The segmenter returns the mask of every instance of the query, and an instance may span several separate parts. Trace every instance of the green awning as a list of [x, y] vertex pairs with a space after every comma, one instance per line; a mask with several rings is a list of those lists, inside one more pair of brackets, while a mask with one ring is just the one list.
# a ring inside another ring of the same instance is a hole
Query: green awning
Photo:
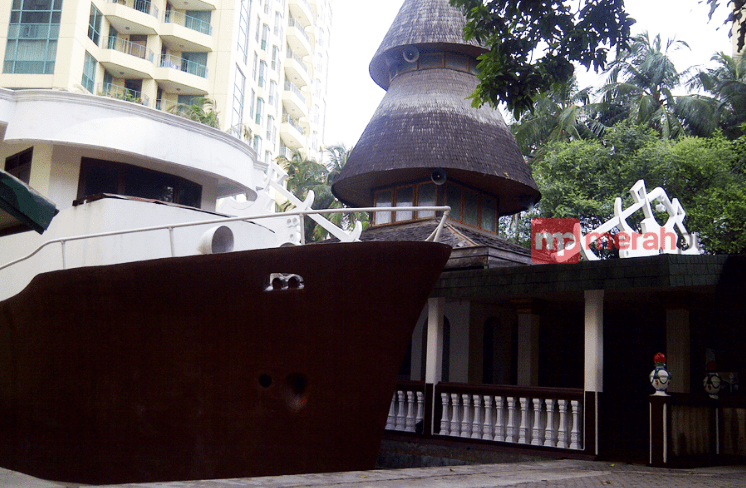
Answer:
[[41, 234], [47, 229], [52, 219], [58, 212], [56, 205], [38, 193], [20, 180], [0, 169], [0, 233], [4, 230], [18, 227], [23, 228], [29, 228]]

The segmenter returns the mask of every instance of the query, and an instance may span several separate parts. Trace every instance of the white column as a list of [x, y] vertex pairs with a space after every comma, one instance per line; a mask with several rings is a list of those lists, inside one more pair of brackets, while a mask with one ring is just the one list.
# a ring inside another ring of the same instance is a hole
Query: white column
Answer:
[[397, 391], [398, 399], [398, 408], [395, 427], [395, 430], [401, 431], [405, 431], [406, 421], [406, 397], [405, 392], [400, 390], [401, 391]]
[[415, 432], [415, 402], [414, 404], [415, 397], [415, 393], [412, 391], [406, 391], [407, 401], [407, 408], [405, 420], [405, 431], [410, 432]]
[[492, 395], [484, 395], [484, 420], [482, 437], [481, 438], [485, 440], [493, 440], [493, 422]]
[[443, 330], [444, 324], [444, 318], [445, 298], [430, 298], [428, 301], [428, 316], [427, 339], [426, 364], [425, 381], [430, 384], [436, 384], [441, 381], [442, 377]]
[[[442, 377], [443, 332], [444, 324], [445, 298], [430, 298], [428, 301], [427, 312], [427, 341], [426, 345], [425, 383], [435, 385], [441, 381]], [[435, 411], [435, 401], [432, 401], [429, 426], [423, 426], [424, 431], [434, 433], [436, 428]], [[454, 409], [458, 408], [454, 404]]]
[[603, 392], [603, 312], [604, 290], [585, 290], [585, 375], [584, 388], [586, 392]]
[[471, 395], [467, 394], [462, 394], [462, 408], [463, 414], [461, 426], [461, 437], [470, 437], [471, 435], [472, 422], [471, 421]]
[[395, 426], [395, 421], [396, 417], [395, 412], [396, 396], [396, 392], [393, 396], [389, 412], [387, 419], [387, 423], [385, 428], [388, 430], [394, 430]]
[[567, 401], [562, 399], [558, 400], [559, 414], [559, 425], [557, 435], [558, 440], [557, 445], [558, 448], [568, 448], [567, 421]]
[[538, 398], [532, 399], [534, 416], [533, 419], [531, 442], [532, 445], [542, 445], [542, 434], [543, 432], [541, 428], [542, 400]]
[[528, 433], [529, 428], [528, 421], [528, 398], [519, 398], [521, 412], [519, 430], [519, 434], [518, 443], [524, 444], [527, 443]]
[[690, 332], [689, 311], [685, 309], [666, 309], [666, 352], [667, 368], [672, 376], [668, 392], [671, 393], [689, 393], [691, 381], [690, 374], [691, 370], [690, 365]]
[[495, 432], [494, 439], [495, 441], [504, 442], [505, 440], [505, 435], [504, 412], [503, 410], [504, 400], [502, 396], [496, 396], [495, 399], [496, 419], [495, 422]]
[[474, 413], [472, 425], [472, 431], [471, 438], [481, 439], [482, 435], [483, 426], [482, 415], [481, 395], [475, 394], [473, 397]]
[[440, 435], [449, 435], [449, 429], [450, 425], [448, 413], [449, 414], [448, 404], [449, 405], [449, 393], [441, 393], [442, 412], [441, 416], [440, 425]]
[[459, 395], [454, 392], [451, 396], [451, 401], [452, 415], [450, 423], [450, 430], [449, 435], [454, 436], [459, 436], [461, 426], [459, 410]]
[[553, 447], [555, 446], [554, 442], [556, 438], [554, 420], [554, 411], [555, 399], [545, 399], [546, 407], [546, 422], [545, 437], [544, 446]]
[[513, 443], [516, 439], [515, 435], [516, 431], [515, 424], [515, 397], [507, 397], [507, 402], [508, 416], [506, 424], [506, 429], [505, 442], [509, 442]]

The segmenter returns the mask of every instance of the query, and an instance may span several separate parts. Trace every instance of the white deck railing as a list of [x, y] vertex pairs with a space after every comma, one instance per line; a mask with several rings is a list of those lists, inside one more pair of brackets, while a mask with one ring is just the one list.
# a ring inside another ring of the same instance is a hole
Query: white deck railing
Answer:
[[[173, 230], [179, 228], [243, 221], [251, 221], [272, 218], [284, 218], [290, 216], [301, 216], [301, 230], [303, 216], [317, 216], [323, 214], [352, 213], [403, 210], [417, 210], [442, 211], [443, 215], [437, 227], [425, 241], [438, 241], [442, 229], [451, 208], [447, 206], [432, 206], [430, 207], [374, 207], [330, 209], [315, 210], [311, 209], [298, 209], [286, 212], [277, 212], [257, 215], [253, 216], [227, 217], [183, 223], [154, 226], [114, 231], [75, 236], [63, 237], [46, 241], [29, 254], [0, 266], [0, 271], [14, 265], [29, 259], [48, 246], [55, 244], [61, 244], [62, 269], [67, 269], [65, 250], [66, 243], [76, 241], [138, 233], [167, 230], [170, 242], [171, 256], [175, 257], [175, 244]], [[362, 226], [357, 226], [352, 233], [348, 234], [340, 229], [333, 234], [342, 241], [358, 241]], [[344, 236], [350, 237], [347, 240]]]
[[[582, 390], [488, 385], [469, 385], [442, 383], [435, 386], [434, 400], [437, 404], [435, 410], [434, 435], [531, 446], [540, 446], [562, 449], [583, 450], [584, 403]], [[418, 423], [423, 421], [426, 404], [422, 386], [399, 385], [391, 403], [386, 430], [419, 433]]]

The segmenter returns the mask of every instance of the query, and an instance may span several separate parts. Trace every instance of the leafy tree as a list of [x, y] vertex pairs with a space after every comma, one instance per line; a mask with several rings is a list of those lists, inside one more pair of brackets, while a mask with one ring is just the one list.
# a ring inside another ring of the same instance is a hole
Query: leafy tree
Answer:
[[[630, 27], [635, 22], [625, 11], [623, 0], [579, 0], [575, 2], [560, 0], [450, 0], [450, 4], [461, 8], [467, 20], [463, 36], [468, 40], [475, 39], [491, 50], [480, 57], [480, 83], [474, 94], [474, 105], [479, 106], [487, 103], [495, 107], [503, 101], [517, 120], [524, 111], [531, 111], [539, 93], [548, 91], [556, 82], [566, 82], [574, 72], [573, 61], [589, 69], [604, 69], [610, 49], [625, 47], [630, 36]], [[742, 22], [746, 9], [746, 0], [698, 0], [710, 5], [709, 19], [720, 5], [726, 5], [730, 13], [725, 22], [728, 26], [736, 26], [738, 50], [743, 50], [746, 37], [746, 22]]]
[[591, 86], [578, 91], [576, 79], [573, 75], [568, 82], [558, 83], [550, 92], [539, 94], [535, 102], [532, 112], [524, 113], [518, 121], [511, 125], [511, 129], [523, 154], [533, 157], [539, 157], [544, 144], [551, 142], [566, 141], [584, 138], [597, 138], [605, 128], [603, 124], [591, 117], [595, 110], [595, 104], [591, 103]]
[[[332, 195], [331, 186], [346, 162], [351, 150], [347, 150], [343, 145], [329, 147], [330, 161], [326, 166], [311, 159], [307, 159], [298, 151], [293, 153], [291, 159], [281, 156], [277, 158], [278, 163], [288, 173], [287, 184], [287, 189], [303, 201], [307, 197], [309, 190], [313, 191], [315, 196], [312, 208], [316, 210], [341, 208], [344, 206]], [[351, 229], [357, 219], [367, 225], [367, 214], [353, 213], [355, 214], [332, 214], [324, 216], [329, 220], [344, 229]], [[328, 232], [312, 220], [306, 217], [304, 230], [306, 242], [322, 240], [328, 236]], [[290, 208], [290, 204], [286, 203], [283, 210]]]
[[220, 128], [219, 118], [218, 113], [215, 109], [215, 101], [202, 97], [195, 97], [188, 103], [180, 103], [170, 108], [168, 112], [209, 126], [215, 128]]
[[717, 66], [698, 73], [690, 83], [690, 87], [696, 89], [703, 89], [713, 96], [705, 98], [711, 103], [715, 117], [719, 126], [730, 139], [746, 134], [742, 124], [746, 123], [746, 57], [731, 57], [721, 52], [713, 55], [712, 60], [716, 62]]
[[[605, 132], [602, 140], [581, 140], [550, 144], [544, 157], [533, 164], [533, 173], [543, 197], [539, 205], [542, 217], [567, 218], [579, 218], [585, 231], [595, 228], [613, 216], [613, 202], [616, 197], [622, 197], [625, 208], [633, 203], [628, 189], [639, 179], [644, 179], [648, 190], [661, 185], [672, 198], [679, 198], [687, 214], [685, 224], [690, 232], [699, 232], [704, 249], [711, 253], [746, 253], [746, 138], [729, 142], [720, 132], [710, 138], [684, 137], [676, 141], [660, 140], [655, 132], [647, 127], [622, 124]], [[667, 214], [662, 214], [658, 222], [663, 223]]]
[[[744, 22], [744, 14], [746, 14], [746, 0], [729, 0], [724, 4], [730, 9], [730, 13], [725, 21], [725, 25], [732, 26], [738, 26], [736, 30], [737, 40], [737, 47], [739, 51], [743, 51], [746, 39], [746, 22]], [[709, 18], [711, 19], [713, 14], [721, 4], [721, 0], [705, 0], [710, 6]]]
[[450, 0], [451, 4], [461, 8], [468, 21], [463, 33], [466, 40], [476, 39], [491, 51], [480, 56], [480, 84], [474, 94], [474, 105], [488, 104], [495, 106], [504, 101], [517, 120], [524, 111], [531, 111], [539, 92], [548, 92], [555, 84], [568, 82], [574, 73], [573, 62], [597, 70], [605, 68], [609, 49], [623, 47], [630, 35], [630, 28], [634, 21], [626, 13], [623, 0], [580, 0], [576, 3], [562, 0]]
[[708, 134], [715, 128], [711, 125], [713, 108], [711, 103], [699, 97], [673, 95], [673, 91], [684, 83], [688, 72], [679, 73], [670, 57], [670, 53], [676, 50], [689, 47], [685, 42], [669, 39], [664, 46], [659, 34], [651, 40], [649, 34], [646, 32], [634, 37], [628, 48], [620, 52], [618, 57], [608, 67], [608, 84], [601, 89], [605, 102], [617, 112], [617, 117], [624, 115], [634, 124], [642, 124], [652, 126], [665, 139], [678, 137], [685, 134], [686, 127], [690, 127]]

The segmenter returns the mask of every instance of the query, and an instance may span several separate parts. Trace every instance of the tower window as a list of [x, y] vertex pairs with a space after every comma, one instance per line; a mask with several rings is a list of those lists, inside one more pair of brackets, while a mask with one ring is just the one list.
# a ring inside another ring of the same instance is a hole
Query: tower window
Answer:
[[3, 69], [3, 73], [30, 74], [53, 74], [56, 54], [57, 42], [59, 34], [62, 0], [14, 0], [12, 4]]

